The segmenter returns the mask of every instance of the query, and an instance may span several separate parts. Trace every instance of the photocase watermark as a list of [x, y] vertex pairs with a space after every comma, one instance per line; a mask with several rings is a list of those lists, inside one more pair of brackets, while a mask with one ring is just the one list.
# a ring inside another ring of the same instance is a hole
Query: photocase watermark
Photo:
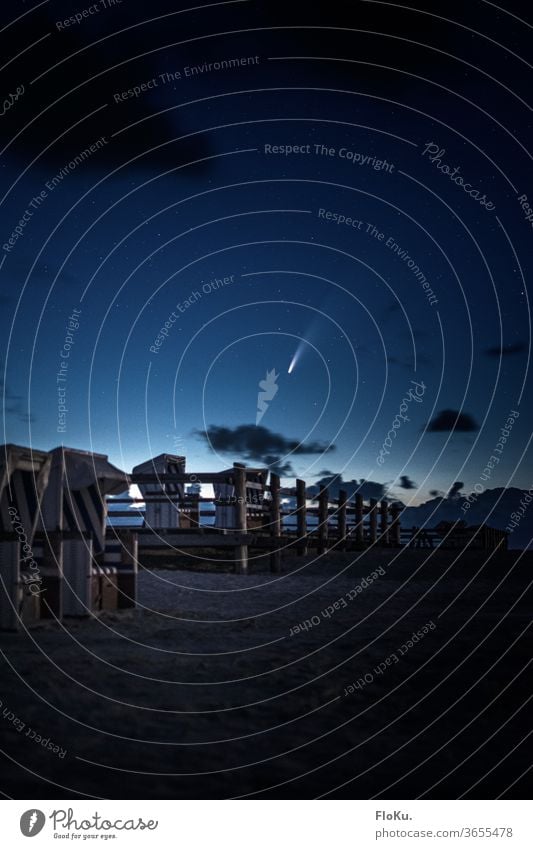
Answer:
[[434, 142], [427, 142], [421, 154], [423, 157], [427, 155], [429, 160], [440, 172], [449, 177], [452, 182], [463, 189], [463, 191], [475, 200], [483, 207], [490, 211], [496, 210], [493, 202], [487, 199], [486, 194], [481, 194], [481, 190], [474, 188], [471, 183], [465, 182], [463, 176], [459, 174], [460, 170], [460, 166], [453, 167], [453, 169], [442, 161], [447, 151]]
[[385, 242], [385, 234], [378, 229], [374, 224], [367, 224], [366, 233], [384, 244], [384, 246], [390, 250], [395, 254], [406, 264], [421, 285], [430, 304], [435, 305], [438, 301], [426, 277], [419, 267], [406, 250], [397, 243], [392, 236], [387, 237]]
[[88, 817], [75, 815], [74, 808], [64, 809], [54, 809], [47, 817], [43, 811], [35, 808], [30, 808], [21, 815], [20, 822], [20, 830], [25, 837], [32, 837], [38, 834], [46, 824], [46, 820], [50, 819], [54, 838], [85, 841], [91, 839], [111, 840], [119, 837], [121, 832], [128, 832], [149, 830], [154, 831], [158, 828], [159, 822], [153, 819], [145, 820], [142, 816], [110, 819], [96, 811]]
[[532, 486], [520, 500], [520, 507], [510, 515], [511, 522], [506, 527], [506, 531], [512, 533], [519, 525], [533, 499], [533, 488]]
[[97, 2], [88, 7], [87, 7], [64, 20], [56, 21], [55, 24], [57, 31], [62, 31], [72, 26], [78, 25], [89, 18], [103, 10], [118, 6], [122, 4], [122, 0], [99, 0]]
[[257, 398], [256, 426], [260, 423], [271, 402], [277, 393], [279, 388], [276, 382], [279, 376], [274, 369], [267, 371], [265, 379], [259, 381], [259, 390]]
[[420, 629], [412, 634], [410, 638], [399, 648], [393, 652], [376, 666], [373, 670], [366, 673], [354, 682], [345, 686], [342, 695], [345, 697], [363, 689], [374, 682], [376, 676], [381, 675], [392, 666], [399, 662], [400, 658], [406, 654], [428, 634], [436, 628], [436, 624], [431, 620]]
[[22, 548], [22, 556], [20, 562], [22, 567], [21, 574], [22, 579], [32, 595], [37, 596], [46, 590], [41, 590], [42, 579], [39, 567], [35, 560], [31, 546], [28, 541], [26, 533], [17, 510], [14, 506], [9, 506], [8, 511], [12, 527], [17, 536]]
[[177, 434], [172, 437], [173, 449], [175, 453], [181, 455], [185, 450], [185, 441], [182, 435]]
[[66, 176], [102, 147], [108, 143], [106, 138], [102, 136], [98, 140], [82, 151], [77, 155], [68, 163], [52, 178], [45, 183], [45, 187], [31, 199], [18, 222], [7, 241], [1, 246], [5, 253], [10, 253], [18, 241], [25, 234], [25, 229], [35, 213], [43, 204], [46, 200], [51, 192], [59, 185]]
[[[86, 832], [94, 831], [99, 832], [108, 832], [107, 837], [117, 837], [108, 833], [114, 831], [143, 831], [147, 829], [153, 832], [158, 826], [158, 820], [145, 820], [141, 817], [110, 820], [97, 812], [89, 817], [75, 818], [74, 809], [57, 809], [52, 812], [49, 817], [52, 821], [54, 832], [60, 829], [66, 830], [67, 834], [58, 835], [72, 838], [81, 837], [74, 832]], [[103, 834], [99, 836], [105, 839], [107, 835]]]
[[290, 636], [294, 636], [302, 631], [307, 631], [320, 624], [324, 618], [328, 619], [336, 612], [342, 608], [347, 608], [349, 603], [354, 600], [377, 579], [385, 574], [385, 569], [380, 566], [368, 576], [364, 578], [350, 590], [332, 604], [328, 606], [321, 611], [320, 615], [315, 615], [290, 629]]
[[0, 117], [5, 116], [12, 108], [19, 99], [24, 95], [25, 91], [25, 86], [22, 84], [16, 87], [15, 93], [9, 93], [7, 97], [2, 101], [0, 113]]
[[285, 156], [311, 155], [329, 158], [336, 158], [347, 161], [354, 165], [371, 168], [377, 171], [385, 171], [391, 174], [394, 169], [394, 164], [370, 154], [365, 154], [346, 147], [337, 147], [321, 143], [285, 144], [278, 144], [264, 143], [264, 155]]
[[20, 829], [23, 835], [27, 837], [36, 836], [43, 828], [46, 822], [46, 818], [43, 812], [38, 809], [30, 809], [22, 814], [20, 821]]
[[413, 401], [421, 404], [426, 387], [424, 383], [411, 380], [411, 383], [417, 388], [414, 390], [410, 387], [408, 393], [402, 400], [399, 411], [393, 420], [391, 428], [388, 432], [376, 460], [379, 465], [383, 465], [385, 461], [385, 455], [391, 454], [388, 449], [392, 447], [392, 439], [391, 434], [396, 439], [396, 431], [401, 427], [402, 421], [406, 422], [410, 420], [405, 414], [409, 408], [409, 404]]
[[5, 706], [0, 698], [0, 708], [2, 711], [1, 715], [3, 720], [11, 724], [21, 735], [24, 731], [24, 737], [34, 742], [62, 759], [66, 756], [68, 750], [63, 748], [48, 737], [41, 735], [17, 716], [16, 713]]
[[201, 285], [201, 289], [192, 291], [188, 297], [176, 304], [176, 310], [172, 311], [157, 335], [149, 349], [151, 353], [158, 354], [160, 349], [169, 335], [170, 330], [177, 320], [191, 307], [200, 301], [203, 297], [219, 290], [234, 283], [235, 275], [220, 278], [216, 278]]
[[172, 71], [166, 71], [153, 78], [144, 81], [126, 90], [113, 93], [113, 99], [116, 104], [138, 98], [147, 92], [173, 83], [208, 73], [231, 70], [251, 65], [256, 65], [260, 63], [260, 56], [233, 57], [228, 59], [222, 59], [212, 62], [205, 62], [199, 65], [188, 66]]
[[[493, 449], [492, 453], [480, 477], [480, 480], [488, 481], [491, 477], [495, 467], [499, 462], [508, 438], [510, 437], [512, 427], [519, 416], [519, 412], [512, 410], [509, 414], [507, 420], [501, 429], [497, 444]], [[467, 511], [483, 492], [487, 488], [481, 482], [477, 482], [474, 486], [474, 491], [466, 496], [461, 508], [463, 513]]]
[[319, 208], [317, 213], [317, 217], [338, 226], [345, 226], [359, 231], [382, 243], [402, 260], [412, 272], [422, 287], [429, 302], [433, 306], [439, 302], [433, 291], [429, 282], [420, 268], [407, 252], [395, 240], [391, 235], [386, 238], [386, 234], [378, 229], [372, 222], [367, 222], [340, 212]]
[[66, 386], [68, 373], [70, 355], [72, 347], [75, 343], [75, 335], [79, 327], [79, 317], [82, 310], [74, 308], [71, 315], [67, 319], [66, 333], [60, 355], [59, 370], [56, 375], [58, 418], [57, 432], [62, 433], [66, 433], [66, 416], [69, 411], [67, 405], [67, 390]]
[[257, 505], [263, 505], [263, 495], [254, 492], [253, 494], [244, 496], [237, 497], [236, 495], [221, 496], [213, 498], [213, 503], [217, 506], [230, 506], [238, 504]]
[[533, 227], [533, 208], [528, 201], [528, 196], [524, 193], [518, 197], [518, 201], [522, 210], [524, 215], [524, 219]]

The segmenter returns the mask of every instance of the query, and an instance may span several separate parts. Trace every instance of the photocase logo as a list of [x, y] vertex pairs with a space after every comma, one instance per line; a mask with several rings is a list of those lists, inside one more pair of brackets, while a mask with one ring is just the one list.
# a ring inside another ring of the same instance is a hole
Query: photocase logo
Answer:
[[31, 809], [22, 814], [20, 821], [20, 828], [23, 835], [27, 837], [33, 837], [40, 833], [45, 824], [46, 818], [44, 813], [37, 809]]
[[267, 371], [265, 379], [259, 381], [259, 387], [261, 391], [258, 392], [257, 402], [256, 425], [258, 425], [270, 405], [266, 402], [271, 402], [277, 393], [279, 388], [276, 382], [280, 373], [276, 374], [275, 369], [270, 370], [272, 371]]

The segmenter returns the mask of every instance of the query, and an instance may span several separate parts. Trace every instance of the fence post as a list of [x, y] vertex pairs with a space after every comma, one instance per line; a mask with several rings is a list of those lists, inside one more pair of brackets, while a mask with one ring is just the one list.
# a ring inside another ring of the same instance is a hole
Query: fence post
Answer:
[[297, 535], [298, 539], [297, 548], [297, 554], [303, 556], [307, 554], [307, 524], [306, 501], [306, 486], [305, 481], [297, 479], [296, 484], [296, 492], [297, 506], [296, 510], [297, 518]]
[[64, 616], [89, 616], [92, 612], [92, 583], [93, 541], [91, 535], [78, 534], [73, 532], [65, 535], [62, 542], [63, 550], [63, 564], [61, 588], [62, 600], [62, 612]]
[[382, 498], [380, 506], [380, 545], [388, 545], [389, 540], [388, 521], [388, 501]]
[[120, 558], [121, 562], [121, 566], [117, 574], [117, 587], [118, 591], [117, 602], [118, 609], [128, 608], [137, 606], [138, 549], [138, 535], [135, 531], [118, 529], [117, 535], [121, 545]]
[[[236, 499], [235, 514], [236, 534], [241, 535], [246, 534], [247, 530], [246, 478], [246, 472], [245, 468], [235, 466], [233, 472], [235, 487], [235, 495]], [[248, 545], [240, 544], [235, 547], [235, 564], [236, 572], [240, 574], [247, 574], [248, 570]]]
[[355, 536], [357, 544], [363, 544], [364, 540], [364, 524], [363, 526], [364, 509], [363, 496], [359, 493], [355, 497]]
[[370, 510], [369, 514], [370, 532], [370, 542], [372, 545], [376, 543], [377, 539], [377, 505], [378, 503], [376, 499], [370, 498]]
[[339, 490], [338, 523], [338, 546], [339, 550], [344, 550], [346, 542], [347, 526], [346, 514], [347, 508], [347, 492], [344, 490]]
[[399, 515], [400, 517], [400, 508], [396, 505], [391, 506], [391, 524], [389, 534], [391, 544], [395, 547], [401, 547], [401, 532]]
[[280, 476], [271, 472], [270, 477], [270, 491], [271, 495], [270, 512], [270, 536], [276, 538], [275, 548], [271, 549], [270, 558], [270, 564], [271, 572], [281, 572], [281, 552], [279, 546], [279, 539], [281, 535], [280, 495]]
[[321, 554], [325, 553], [327, 549], [328, 525], [328, 506], [329, 500], [328, 489], [326, 488], [321, 490], [318, 496], [318, 520], [319, 524], [318, 529], [318, 553]]

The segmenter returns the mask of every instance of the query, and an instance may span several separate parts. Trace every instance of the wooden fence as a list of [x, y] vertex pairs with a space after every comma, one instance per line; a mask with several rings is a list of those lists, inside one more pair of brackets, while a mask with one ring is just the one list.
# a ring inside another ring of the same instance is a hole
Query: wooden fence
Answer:
[[[237, 572], [244, 573], [248, 571], [249, 548], [269, 550], [271, 571], [279, 572], [282, 550], [293, 549], [300, 555], [305, 555], [310, 549], [322, 554], [331, 549], [339, 551], [374, 545], [399, 547], [401, 543], [400, 508], [386, 500], [371, 499], [366, 504], [361, 494], [350, 494], [341, 490], [337, 499], [331, 500], [327, 489], [323, 489], [313, 501], [308, 498], [305, 480], [297, 480], [293, 491], [294, 507], [290, 508], [283, 503], [287, 490], [281, 488], [279, 475], [270, 473], [270, 484], [263, 486], [261, 496], [252, 502], [247, 495], [247, 468], [235, 464], [231, 473], [141, 474], [131, 475], [131, 483], [139, 485], [159, 484], [162, 494], [150, 494], [140, 498], [114, 498], [108, 500], [110, 523], [120, 518], [122, 526], [129, 524], [124, 521], [129, 518], [139, 535], [140, 550], [168, 545], [181, 549], [208, 548], [233, 549]], [[203, 484], [232, 483], [234, 493], [229, 500], [234, 509], [232, 527], [220, 527], [209, 522], [216, 520], [216, 511], [212, 509], [213, 504], [228, 504], [228, 500], [189, 494], [178, 495], [175, 484], [185, 485], [192, 483]], [[180, 518], [175, 527], [139, 527], [138, 520], [144, 518], [144, 511], [132, 509], [137, 505], [150, 503], [171, 502]], [[172, 493], [163, 492], [166, 484], [174, 485]]]

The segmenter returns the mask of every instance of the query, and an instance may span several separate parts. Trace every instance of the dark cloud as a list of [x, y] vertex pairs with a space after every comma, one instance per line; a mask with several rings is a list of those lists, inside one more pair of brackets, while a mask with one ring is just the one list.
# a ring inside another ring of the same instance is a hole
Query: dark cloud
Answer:
[[329, 446], [325, 443], [316, 441], [308, 442], [301, 442], [295, 439], [290, 439], [263, 426], [248, 424], [234, 428], [212, 425], [205, 431], [195, 430], [195, 434], [205, 441], [215, 452], [231, 455], [235, 458], [241, 458], [248, 462], [269, 466], [273, 470], [286, 476], [294, 474], [291, 464], [284, 459], [287, 454], [302, 455], [319, 454], [335, 450], [335, 446]]
[[308, 496], [312, 498], [317, 496], [321, 489], [328, 488], [330, 499], [335, 499], [339, 497], [339, 492], [341, 489], [347, 492], [349, 498], [352, 499], [356, 494], [360, 494], [366, 500], [374, 498], [378, 500], [386, 496], [387, 487], [386, 484], [362, 479], [359, 480], [355, 479], [348, 481], [343, 480], [342, 474], [332, 474], [321, 479], [314, 485], [307, 489]]
[[528, 349], [524, 342], [518, 342], [518, 343], [507, 345], [502, 348], [498, 345], [485, 350], [485, 355], [492, 357], [496, 357], [519, 354], [524, 352]]
[[316, 477], [320, 478], [329, 477], [335, 477], [335, 473], [331, 470], [327, 469], [323, 469], [315, 475], [313, 476]]
[[17, 416], [19, 421], [25, 423], [34, 423], [36, 420], [35, 416], [26, 411], [23, 401], [23, 397], [13, 392], [11, 388], [5, 383], [3, 375], [5, 367], [3, 361], [0, 361], [0, 393], [2, 398], [4, 415], [9, 416]]
[[448, 493], [447, 498], [451, 499], [459, 497], [460, 491], [464, 487], [464, 483], [458, 481], [453, 484]]
[[[408, 355], [403, 359], [399, 357], [390, 355], [392, 356], [387, 356], [387, 364], [401, 367], [412, 371], [414, 367], [414, 361], [413, 357]], [[422, 353], [417, 353], [417, 366], [426, 365], [431, 365], [432, 361], [429, 357]]]
[[25, 424], [34, 424], [37, 420], [34, 414], [25, 412], [20, 412], [18, 415], [19, 421]]
[[439, 412], [431, 422], [428, 427], [428, 431], [433, 432], [445, 432], [454, 431], [470, 432], [479, 430], [479, 427], [473, 417], [469, 414], [450, 409], [446, 409]]
[[261, 463], [267, 466], [273, 472], [277, 474], [281, 477], [295, 477], [296, 473], [292, 465], [289, 461], [282, 461], [281, 458], [274, 455], [267, 455], [262, 459]]
[[444, 493], [439, 490], [434, 489], [429, 491], [429, 495], [433, 497], [443, 497]]
[[411, 490], [417, 488], [417, 484], [413, 481], [406, 475], [401, 475], [400, 480], [399, 487], [406, 490]]

